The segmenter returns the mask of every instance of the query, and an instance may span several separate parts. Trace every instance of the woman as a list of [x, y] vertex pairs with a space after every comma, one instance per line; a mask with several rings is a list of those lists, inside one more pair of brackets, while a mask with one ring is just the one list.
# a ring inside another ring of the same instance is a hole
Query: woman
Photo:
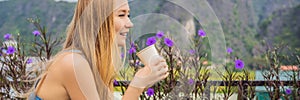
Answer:
[[[113, 91], [113, 81], [120, 66], [122, 66], [120, 56], [120, 52], [119, 47], [125, 47], [125, 42], [126, 36], [130, 29], [133, 25], [129, 18], [129, 13], [130, 11], [127, 0], [78, 0], [78, 1], [73, 18], [67, 29], [67, 37], [62, 51], [57, 54], [49, 63], [47, 66], [47, 70], [36, 86], [35, 91], [36, 96], [33, 97], [36, 99], [50, 100], [54, 99], [57, 100], [61, 99], [63, 100], [67, 99], [82, 100], [108, 100], [113, 99], [112, 93]], [[152, 63], [139, 70], [129, 85], [122, 99], [127, 100], [137, 100], [141, 93], [143, 92], [144, 88], [167, 77], [168, 75], [168, 67], [165, 61], [162, 57], [157, 57]]]

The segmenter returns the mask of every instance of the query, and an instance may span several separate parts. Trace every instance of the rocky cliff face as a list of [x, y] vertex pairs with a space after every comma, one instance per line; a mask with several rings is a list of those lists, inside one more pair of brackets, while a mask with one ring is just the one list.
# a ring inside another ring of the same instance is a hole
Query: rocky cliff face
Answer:
[[296, 48], [300, 48], [300, 43], [299, 45], [300, 39], [300, 15], [300, 4], [299, 6], [292, 8], [288, 8], [279, 10], [272, 13], [273, 14], [261, 23], [263, 23], [260, 28], [261, 32], [262, 32], [261, 36], [265, 39], [268, 40], [269, 43], [283, 43], [288, 44], [292, 47]]

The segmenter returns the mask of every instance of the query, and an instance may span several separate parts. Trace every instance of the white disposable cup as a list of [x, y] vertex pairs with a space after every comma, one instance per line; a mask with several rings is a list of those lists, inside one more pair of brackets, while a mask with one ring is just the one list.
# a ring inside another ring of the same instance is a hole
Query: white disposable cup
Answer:
[[159, 56], [159, 54], [156, 48], [155, 49], [155, 45], [151, 45], [145, 48], [139, 52], [138, 51], [137, 55], [140, 59], [141, 61], [144, 65], [149, 65], [153, 57], [158, 56]]

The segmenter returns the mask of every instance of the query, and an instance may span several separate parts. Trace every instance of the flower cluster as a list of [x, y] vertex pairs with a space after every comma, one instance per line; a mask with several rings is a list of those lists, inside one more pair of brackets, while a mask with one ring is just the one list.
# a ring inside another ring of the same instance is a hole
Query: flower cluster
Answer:
[[[174, 41], [170, 38], [162, 31], [158, 31], [155, 35], [153, 34], [146, 35], [142, 36], [140, 36], [144, 38], [139, 38], [138, 41], [143, 40], [145, 40], [145, 42], [136, 42], [137, 43], [146, 43], [144, 44], [135, 44], [135, 42], [130, 43], [130, 47], [128, 51], [129, 55], [131, 53], [130, 66], [134, 66], [135, 71], [137, 71], [136, 66], [138, 66], [142, 64], [134, 54], [135, 53], [140, 49], [139, 45], [144, 46], [142, 45], [148, 46], [156, 44], [156, 46], [158, 50], [158, 52], [162, 54], [166, 60], [170, 68], [170, 75], [167, 79], [166, 83], [156, 83], [162, 85], [166, 85], [165, 89], [167, 90], [161, 90], [155, 85], [147, 89], [146, 93], [141, 96], [146, 98], [150, 97], [154, 97], [154, 99], [157, 95], [157, 93], [171, 91], [167, 89], [171, 89], [175, 87], [175, 85], [174, 81], [176, 81], [180, 78], [184, 78], [184, 76], [181, 77], [180, 75], [174, 73], [181, 71], [181, 66], [180, 62], [184, 62], [179, 60], [181, 56], [182, 55], [175, 55], [176, 50]], [[208, 78], [208, 73], [202, 74], [206, 76], [205, 78], [198, 78], [196, 79], [191, 77], [192, 78], [187, 79], [187, 82], [183, 82], [190, 86], [190, 88], [185, 88], [188, 89], [192, 89], [196, 83], [197, 79], [205, 80], [209, 79]], [[199, 34], [197, 35], [200, 40], [199, 36], [200, 37], [206, 37], [206, 32], [205, 34], [204, 30], [199, 30]], [[199, 50], [193, 49], [192, 49], [188, 52], [192, 55], [193, 55]], [[199, 62], [198, 60], [194, 60], [196, 64], [197, 63]], [[195, 59], [199, 57], [200, 56], [195, 56]], [[188, 75], [188, 72], [184, 74]], [[116, 82], [113, 83], [116, 85]], [[177, 56], [179, 57], [174, 57]], [[166, 84], [168, 83], [169, 85]]]
[[[23, 40], [19, 33], [14, 38], [14, 34], [7, 33], [3, 35], [4, 40], [0, 48], [0, 59], [1, 57], [0, 64], [1, 62], [0, 71], [0, 99], [14, 99], [12, 100], [26, 99], [24, 93], [30, 92], [28, 91], [34, 84], [34, 82], [39, 75], [41, 70], [43, 69], [43, 62], [49, 60], [53, 53], [54, 49], [58, 49], [59, 44], [62, 43], [62, 38], [57, 38], [55, 39], [51, 38], [50, 34], [46, 34], [47, 32], [45, 27], [40, 26], [39, 19], [28, 18], [29, 22], [34, 24], [37, 29], [32, 31], [32, 38], [35, 38], [29, 43], [24, 43], [20, 40]], [[31, 46], [30, 51], [24, 48], [30, 46]]]
[[131, 43], [129, 51], [129, 54], [132, 54], [136, 52], [136, 48], [134, 43]]
[[157, 41], [157, 39], [161, 39], [164, 38], [164, 44], [168, 46], [168, 47], [172, 47], [174, 44], [174, 42], [169, 38], [165, 37], [165, 35], [163, 31], [159, 31], [156, 33], [156, 37], [149, 37], [147, 40], [146, 45], [149, 46], [155, 44]]

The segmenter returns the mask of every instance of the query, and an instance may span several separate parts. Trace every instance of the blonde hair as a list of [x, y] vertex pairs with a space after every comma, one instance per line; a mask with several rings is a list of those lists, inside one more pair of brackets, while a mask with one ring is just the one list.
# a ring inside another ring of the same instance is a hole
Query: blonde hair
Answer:
[[[95, 80], [96, 85], [100, 98], [104, 98], [106, 99], [110, 98], [111, 93], [109, 91], [113, 92], [113, 80], [116, 74], [114, 65], [115, 66], [119, 65], [113, 63], [118, 63], [117, 56], [115, 56], [120, 54], [118, 49], [114, 40], [115, 36], [114, 35], [115, 33], [113, 16], [114, 4], [114, 0], [78, 0], [78, 1], [73, 18], [67, 29], [67, 37], [63, 49], [71, 48], [75, 48], [81, 50], [89, 64], [92, 70]], [[120, 56], [119, 57], [120, 60]]]
[[[67, 35], [63, 48], [60, 52], [48, 61], [44, 62], [38, 62], [42, 66], [46, 65], [46, 71], [34, 79], [33, 80], [37, 80], [45, 76], [50, 67], [56, 60], [55, 58], [67, 49], [75, 49], [80, 50], [88, 62], [92, 71], [94, 78], [98, 94], [101, 100], [112, 100], [113, 98], [112, 94], [113, 90], [113, 81], [115, 77], [116, 73], [124, 64], [126, 56], [125, 53], [123, 61], [120, 58], [121, 53], [117, 43], [115, 33], [113, 12], [114, 10], [114, 0], [78, 0], [75, 10], [73, 18], [68, 27], [66, 31]], [[35, 85], [28, 92], [19, 97], [28, 97], [32, 91], [34, 91]], [[123, 47], [124, 52], [126, 52], [126, 46]]]

